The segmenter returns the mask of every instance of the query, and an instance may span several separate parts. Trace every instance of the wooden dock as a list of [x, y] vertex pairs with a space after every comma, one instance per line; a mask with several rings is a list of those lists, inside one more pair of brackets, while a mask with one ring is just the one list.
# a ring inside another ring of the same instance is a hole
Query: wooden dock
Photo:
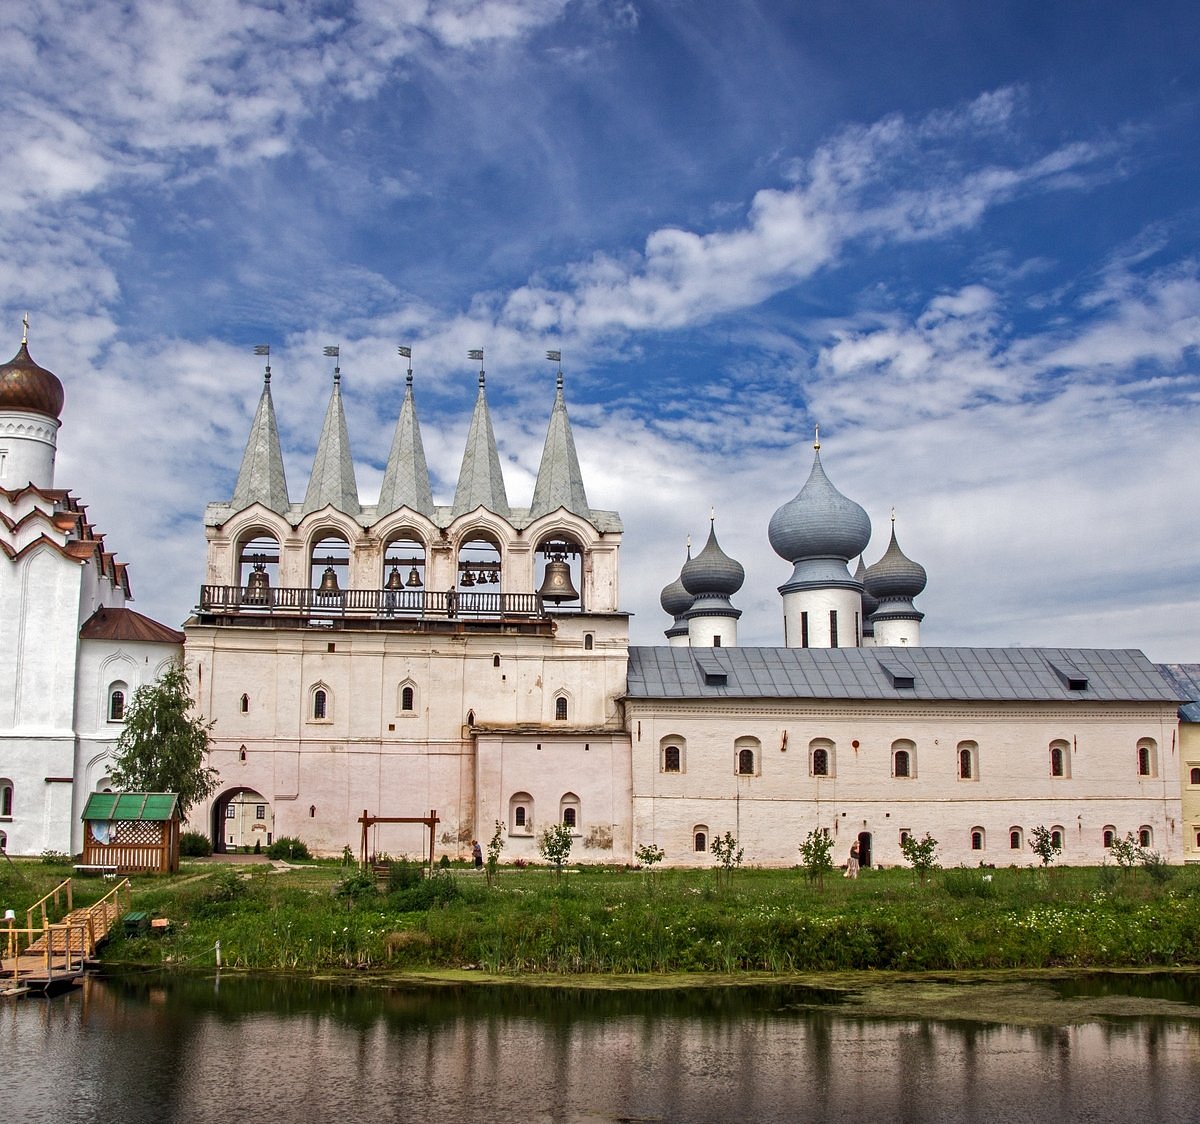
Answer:
[[[124, 879], [94, 905], [74, 909], [69, 878], [27, 911], [26, 925], [20, 928], [10, 925], [6, 932], [0, 928], [0, 940], [6, 940], [4, 956], [0, 957], [0, 994], [19, 994], [57, 990], [69, 986], [82, 976], [95, 957], [96, 949], [105, 942], [131, 904], [131, 889], [128, 879]], [[56, 923], [48, 918], [60, 906], [65, 898], [67, 913]]]

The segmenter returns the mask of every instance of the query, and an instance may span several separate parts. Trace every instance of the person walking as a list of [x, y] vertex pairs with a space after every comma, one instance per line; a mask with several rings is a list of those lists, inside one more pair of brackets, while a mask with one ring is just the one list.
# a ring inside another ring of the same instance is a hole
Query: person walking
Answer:
[[859, 871], [859, 846], [857, 840], [851, 847], [844, 877], [851, 879], [857, 879]]
[[481, 846], [478, 840], [472, 840], [472, 851], [475, 869], [480, 871], [483, 867], [483, 855]]

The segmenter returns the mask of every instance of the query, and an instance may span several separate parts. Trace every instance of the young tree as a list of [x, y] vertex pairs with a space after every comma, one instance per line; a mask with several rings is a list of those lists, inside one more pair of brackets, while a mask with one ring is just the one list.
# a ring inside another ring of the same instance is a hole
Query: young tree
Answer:
[[1043, 868], [1047, 867], [1062, 850], [1061, 844], [1055, 840], [1053, 832], [1041, 824], [1030, 831], [1030, 846], [1034, 853], [1040, 858]]
[[826, 829], [818, 828], [811, 830], [799, 846], [806, 875], [810, 881], [816, 881], [819, 889], [824, 890], [824, 876], [833, 869], [832, 853], [833, 839]]
[[185, 819], [190, 809], [210, 796], [218, 787], [218, 771], [207, 764], [212, 724], [192, 713], [193, 705], [184, 664], [180, 661], [171, 665], [154, 683], [137, 688], [126, 711], [124, 726], [118, 738], [110, 773], [114, 788], [125, 791], [178, 792], [180, 813]]
[[936, 856], [938, 841], [927, 832], [921, 841], [913, 835], [906, 835], [901, 842], [902, 853], [917, 874], [921, 883], [925, 883], [930, 872], [938, 867]]
[[723, 837], [719, 836], [714, 838], [711, 843], [711, 850], [719, 866], [718, 875], [718, 882], [723, 881], [727, 888], [731, 883], [733, 870], [741, 865], [744, 852], [744, 848], [738, 846], [738, 841], [728, 830]]
[[571, 827], [563, 822], [546, 827], [539, 837], [538, 843], [539, 851], [546, 860], [554, 864], [556, 872], [556, 881], [560, 881], [563, 863], [569, 858], [573, 839]]
[[655, 884], [653, 867], [665, 858], [665, 851], [660, 847], [654, 844], [642, 844], [635, 848], [634, 854], [639, 863], [646, 871], [648, 876], [647, 881], [652, 892]]
[[497, 878], [500, 854], [505, 845], [503, 836], [504, 830], [504, 824], [496, 819], [494, 826], [494, 832], [487, 849], [486, 874], [487, 883], [489, 887], [493, 886]]

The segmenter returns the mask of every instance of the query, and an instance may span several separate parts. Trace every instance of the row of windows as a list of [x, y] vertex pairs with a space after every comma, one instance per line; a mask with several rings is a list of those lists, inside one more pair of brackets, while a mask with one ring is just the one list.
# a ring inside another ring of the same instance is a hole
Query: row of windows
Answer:
[[[332, 719], [332, 693], [329, 687], [323, 684], [317, 684], [310, 689], [310, 695], [308, 713], [312, 721], [327, 721]], [[398, 692], [398, 709], [401, 714], [415, 713], [417, 706], [416, 686], [407, 683], [401, 685]], [[554, 701], [554, 720], [561, 722], [569, 721], [569, 699], [564, 695], [557, 695]], [[243, 694], [240, 701], [241, 713], [249, 713], [249, 695]], [[474, 725], [474, 712], [470, 711], [467, 717], [467, 725]]]
[[[910, 740], [902, 739], [891, 743], [891, 776], [900, 779], [913, 779], [917, 777], [917, 746]], [[737, 773], [744, 776], [758, 775], [761, 771], [761, 744], [757, 738], [743, 737], [736, 740], [734, 746], [734, 766]], [[835, 743], [828, 739], [813, 739], [809, 744], [808, 754], [809, 774], [818, 777], [831, 777], [835, 775]], [[686, 773], [686, 740], [674, 735], [660, 741], [660, 770], [667, 773]], [[975, 741], [962, 741], [956, 746], [956, 766], [958, 778], [962, 780], [978, 780], [980, 775], [980, 750]], [[1067, 778], [1071, 775], [1070, 744], [1062, 739], [1049, 743], [1047, 765], [1050, 777]], [[1157, 745], [1153, 739], [1146, 738], [1139, 741], [1136, 748], [1136, 769], [1139, 776], [1157, 776]], [[1191, 769], [1191, 783], [1200, 785], [1200, 768]]]
[[[534, 800], [528, 792], [517, 792], [510, 798], [509, 817], [509, 833], [515, 835], [532, 835], [534, 830]], [[576, 831], [582, 822], [580, 798], [574, 792], [567, 792], [559, 799], [559, 822]]]

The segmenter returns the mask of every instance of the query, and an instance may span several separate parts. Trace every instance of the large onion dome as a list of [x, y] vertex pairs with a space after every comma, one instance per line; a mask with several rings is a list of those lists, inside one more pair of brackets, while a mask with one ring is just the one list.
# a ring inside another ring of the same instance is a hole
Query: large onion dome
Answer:
[[893, 521], [890, 543], [884, 555], [866, 570], [864, 581], [866, 591], [881, 602], [888, 601], [910, 601], [924, 590], [927, 582], [927, 575], [924, 567], [905, 556], [898, 544]]
[[714, 522], [710, 527], [710, 534], [703, 550], [694, 558], [688, 560], [681, 571], [680, 580], [686, 592], [691, 595], [714, 595], [728, 597], [737, 592], [744, 582], [745, 574], [742, 565], [727, 555], [720, 547], [717, 541]]
[[782, 558], [793, 563], [812, 558], [837, 558], [845, 562], [862, 553], [870, 540], [871, 521], [862, 507], [839, 492], [828, 479], [821, 464], [818, 444], [808, 481], [794, 498], [779, 508], [771, 518], [768, 532], [771, 546]]
[[674, 618], [682, 617], [692, 605], [694, 598], [684, 587], [681, 578], [677, 578], [662, 590], [660, 597], [660, 603], [663, 610]]
[[29, 355], [27, 343], [23, 340], [17, 353], [12, 360], [0, 367], [0, 410], [21, 410], [43, 414], [57, 421], [60, 417], [64, 402], [64, 392], [61, 382], [53, 373], [35, 363]]

